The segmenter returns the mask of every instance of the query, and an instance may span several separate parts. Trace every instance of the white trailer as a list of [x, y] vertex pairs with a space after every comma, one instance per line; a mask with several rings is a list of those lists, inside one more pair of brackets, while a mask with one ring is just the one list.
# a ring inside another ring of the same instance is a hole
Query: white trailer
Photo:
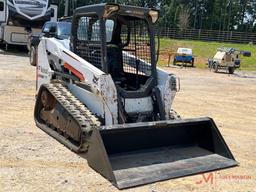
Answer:
[[35, 34], [35, 35], [41, 32], [41, 28], [46, 21], [57, 21], [57, 9], [58, 9], [57, 5], [50, 4], [48, 0], [0, 0], [0, 43], [6, 44], [6, 50], [8, 44], [21, 45], [27, 45], [29, 32]]

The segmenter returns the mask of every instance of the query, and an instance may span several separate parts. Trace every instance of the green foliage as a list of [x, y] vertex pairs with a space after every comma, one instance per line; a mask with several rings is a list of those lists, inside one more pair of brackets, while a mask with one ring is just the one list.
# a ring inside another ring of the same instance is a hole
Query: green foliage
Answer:
[[256, 45], [240, 44], [228, 43], [210, 42], [196, 41], [186, 40], [182, 40], [164, 39], [164, 38], [160, 40], [160, 55], [158, 64], [163, 66], [165, 65], [166, 66], [168, 62], [168, 54], [176, 51], [178, 47], [192, 48], [193, 49], [193, 53], [195, 56], [195, 66], [199, 68], [206, 68], [207, 66], [206, 64], [209, 58], [213, 57], [215, 55], [217, 48], [223, 47], [232, 47], [241, 50], [249, 51], [253, 54], [252, 55], [251, 57], [245, 57], [241, 56], [241, 69], [246, 70], [256, 70], [256, 58], [254, 54], [256, 54]]
[[[115, 0], [69, 0], [71, 5], [70, 14], [72, 14], [72, 9], [78, 7], [92, 4], [108, 2], [112, 3], [116, 2], [122, 4], [126, 4], [139, 6], [146, 7], [155, 7], [160, 9], [161, 13], [161, 18], [159, 21], [160, 26], [165, 27], [171, 27], [175, 28], [178, 27], [179, 16], [182, 12], [182, 7], [186, 6], [190, 11], [190, 19], [189, 17], [190, 24], [189, 28], [203, 29], [222, 30], [235, 30], [252, 32], [256, 32], [256, 0]], [[58, 3], [60, 8], [59, 16], [63, 15], [64, 5], [65, 0], [52, 0]]]

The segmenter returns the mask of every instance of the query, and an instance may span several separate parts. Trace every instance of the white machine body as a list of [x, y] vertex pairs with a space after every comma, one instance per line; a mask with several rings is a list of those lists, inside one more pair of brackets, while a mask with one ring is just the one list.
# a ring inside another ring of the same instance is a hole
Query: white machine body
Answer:
[[[71, 51], [69, 50], [69, 46], [66, 46], [58, 40], [54, 38], [49, 38], [43, 37], [38, 47], [37, 86], [37, 92], [41, 85], [50, 83], [50, 82], [55, 72], [51, 69], [50, 62], [58, 63], [60, 68], [63, 67], [69, 70], [79, 78], [82, 82], [90, 87], [90, 91], [83, 89], [70, 81], [69, 85], [69, 90], [81, 101], [95, 114], [105, 120], [105, 125], [112, 125], [118, 123], [118, 100], [116, 87], [111, 75], [105, 73]], [[166, 120], [170, 118], [170, 112], [173, 100], [177, 91], [177, 79], [175, 75], [167, 73], [159, 68], [157, 68], [157, 87], [159, 88], [162, 102], [164, 107], [165, 116]], [[127, 98], [122, 101], [124, 104], [126, 113], [140, 114], [141, 113], [149, 113], [153, 111], [153, 103], [151, 97], [145, 97], [143, 98], [133, 98], [131, 99]], [[127, 53], [123, 51], [123, 55], [127, 55]]]

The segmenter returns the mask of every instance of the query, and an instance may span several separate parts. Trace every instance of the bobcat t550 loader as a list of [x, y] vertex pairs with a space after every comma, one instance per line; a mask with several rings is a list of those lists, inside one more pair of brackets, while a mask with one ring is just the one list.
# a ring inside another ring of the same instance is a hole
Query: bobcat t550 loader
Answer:
[[168, 73], [156, 67], [157, 54], [155, 49], [157, 43], [155, 41], [154, 24], [158, 21], [158, 10], [115, 4], [100, 4], [77, 8], [73, 16], [71, 40], [69, 49], [65, 47], [54, 38], [43, 37], [38, 48], [37, 85], [37, 97], [34, 114], [36, 125], [41, 129], [75, 152], [80, 153], [87, 153], [87, 160], [89, 165], [120, 189], [144, 184], [238, 165], [212, 119], [208, 118], [186, 119], [171, 119], [170, 109], [177, 89], [176, 75]]

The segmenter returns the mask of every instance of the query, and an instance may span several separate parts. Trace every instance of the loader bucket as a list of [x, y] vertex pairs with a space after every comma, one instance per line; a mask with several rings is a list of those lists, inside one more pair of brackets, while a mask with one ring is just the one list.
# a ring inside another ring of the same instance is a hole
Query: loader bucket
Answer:
[[90, 166], [113, 183], [117, 187], [120, 189], [173, 178], [225, 168], [238, 165], [212, 119], [208, 118], [199, 118], [197, 119], [192, 119], [169, 121], [150, 122], [118, 125], [107, 127], [102, 127], [102, 129], [94, 129], [90, 142], [87, 159]]

